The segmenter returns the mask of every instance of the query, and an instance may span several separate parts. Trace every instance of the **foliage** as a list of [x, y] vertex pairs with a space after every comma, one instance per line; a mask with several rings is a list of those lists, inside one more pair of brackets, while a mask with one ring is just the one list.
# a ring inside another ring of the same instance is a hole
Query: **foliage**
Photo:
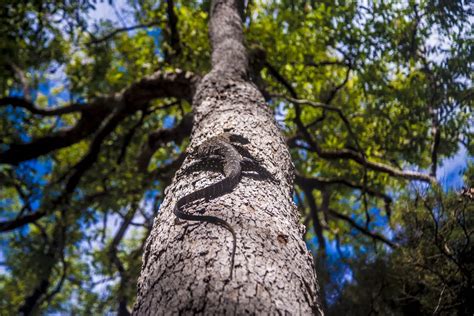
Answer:
[[472, 299], [473, 275], [474, 268], [471, 256], [473, 251], [472, 247], [473, 207], [472, 198], [453, 193], [446, 195], [430, 192], [422, 194], [417, 192], [416, 197], [404, 197], [400, 206], [399, 225], [402, 227], [396, 237], [400, 242], [401, 247], [393, 251], [384, 251], [375, 257], [369, 258], [365, 256], [356, 259], [352, 266], [354, 267], [354, 281], [335, 296], [335, 300], [328, 312], [332, 315], [340, 315], [350, 310], [359, 315], [375, 313], [386, 315], [431, 315], [435, 314], [452, 315], [468, 315], [473, 307]]
[[[472, 227], [472, 205], [461, 199], [449, 182], [446, 196], [432, 180], [444, 176], [438, 172], [444, 160], [464, 149], [469, 157], [473, 155], [472, 76], [472, 8], [459, 1], [293, 1], [250, 1], [245, 11], [245, 34], [255, 81], [266, 96], [286, 137], [297, 171], [297, 197], [306, 227], [308, 247], [318, 252], [330, 314], [349, 309], [365, 314], [371, 310], [388, 315], [414, 311], [432, 314], [436, 306], [439, 313], [468, 313], [460, 307], [472, 287], [472, 264], [468, 260]], [[102, 314], [118, 310], [120, 301], [132, 306], [143, 246], [170, 179], [178, 166], [189, 135], [180, 125], [190, 112], [190, 99], [168, 96], [151, 100], [122, 116], [107, 110], [106, 103], [84, 121], [94, 122], [94, 129], [73, 143], [18, 163], [0, 165], [0, 224], [43, 212], [38, 220], [1, 233], [0, 310], [8, 314], [16, 313], [38, 293], [35, 310], [47, 313]], [[210, 69], [210, 47], [207, 39], [208, 1], [129, 1], [115, 22], [90, 18], [96, 8], [111, 7], [106, 2], [86, 1], [4, 1], [0, 10], [0, 96], [26, 98], [42, 110], [77, 104], [84, 106], [118, 93], [156, 71], [186, 70], [202, 76]], [[0, 157], [15, 144], [22, 144], [60, 134], [80, 124], [87, 113], [83, 109], [58, 116], [42, 115], [9, 103], [0, 105]], [[145, 153], [152, 136], [164, 131], [174, 131], [178, 137], [159, 142], [148, 157]], [[407, 176], [407, 170], [416, 171], [425, 178]], [[337, 248], [349, 253], [344, 260], [338, 257]], [[420, 196], [414, 188], [415, 184], [427, 192]]]

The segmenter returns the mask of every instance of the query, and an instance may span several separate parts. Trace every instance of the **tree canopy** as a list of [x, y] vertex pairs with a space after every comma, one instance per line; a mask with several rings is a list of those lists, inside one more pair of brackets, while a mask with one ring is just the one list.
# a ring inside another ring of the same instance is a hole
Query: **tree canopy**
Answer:
[[[246, 2], [244, 30], [254, 81], [266, 97], [290, 149], [296, 170], [296, 191], [294, 199], [303, 215], [307, 244], [317, 257], [318, 267], [328, 312], [336, 315], [349, 308], [358, 314], [447, 313], [472, 314], [472, 283], [473, 183], [473, 95], [472, 7], [461, 1], [253, 1]], [[65, 311], [77, 314], [101, 314], [117, 310], [119, 303], [133, 304], [144, 244], [167, 187], [184, 156], [192, 125], [191, 101], [196, 82], [210, 69], [210, 48], [207, 32], [209, 1], [117, 1], [2, 1], [0, 29], [0, 242], [0, 311], [16, 312], [34, 301], [40, 310], [49, 313]], [[461, 157], [463, 170], [448, 171], [453, 157]]]

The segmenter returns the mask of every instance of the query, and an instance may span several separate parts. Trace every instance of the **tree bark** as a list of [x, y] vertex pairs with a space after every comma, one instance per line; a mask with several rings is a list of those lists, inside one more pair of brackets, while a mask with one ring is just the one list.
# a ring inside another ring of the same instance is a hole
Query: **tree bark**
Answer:
[[225, 131], [245, 137], [251, 142], [244, 147], [279, 181], [274, 182], [245, 173], [232, 192], [209, 201], [201, 201], [186, 207], [186, 212], [217, 216], [229, 222], [237, 233], [237, 246], [233, 279], [228, 276], [232, 247], [232, 235], [222, 227], [208, 223], [202, 223], [177, 221], [172, 212], [177, 199], [221, 179], [223, 175], [210, 171], [202, 171], [184, 175], [183, 170], [192, 163], [192, 157], [188, 156], [170, 186], [166, 190], [166, 196], [146, 245], [133, 315], [194, 314], [291, 314], [299, 315], [323, 314], [319, 299], [318, 287], [312, 258], [303, 240], [304, 227], [299, 221], [299, 214], [292, 199], [294, 170], [290, 155], [283, 138], [274, 120], [273, 114], [255, 85], [248, 80], [248, 62], [243, 40], [241, 15], [243, 3], [237, 0], [217, 0], [212, 2], [209, 30], [212, 47], [212, 71], [203, 78], [193, 99], [194, 122], [190, 148], [194, 149], [204, 141]]

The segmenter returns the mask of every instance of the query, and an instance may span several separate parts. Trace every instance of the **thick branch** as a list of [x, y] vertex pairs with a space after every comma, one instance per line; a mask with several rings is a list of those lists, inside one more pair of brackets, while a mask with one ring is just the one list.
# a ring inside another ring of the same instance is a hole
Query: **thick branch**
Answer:
[[182, 99], [191, 100], [198, 82], [200, 78], [191, 73], [178, 70], [175, 72], [161, 72], [159, 71], [152, 75], [144, 78], [121, 92], [113, 96], [105, 98], [99, 98], [86, 107], [83, 106], [80, 119], [76, 125], [67, 130], [57, 132], [51, 135], [36, 139], [28, 143], [22, 144], [12, 144], [8, 145], [8, 149], [0, 153], [0, 163], [17, 164], [21, 162], [35, 158], [61, 148], [67, 147], [80, 141], [95, 132], [105, 118], [115, 109], [125, 107], [125, 112], [129, 113], [133, 113], [145, 107], [152, 99], [167, 97], [173, 97]]
[[25, 215], [16, 219], [13, 220], [0, 222], [0, 232], [7, 232], [23, 226], [27, 224], [32, 223], [36, 221], [46, 215], [46, 211], [43, 209], [40, 211], [38, 211], [32, 214]]
[[31, 102], [24, 98], [20, 97], [15, 97], [9, 96], [11, 97], [6, 97], [0, 98], [0, 107], [5, 106], [12, 105], [10, 106], [17, 107], [26, 109], [33, 114], [44, 116], [54, 116], [72, 113], [76, 112], [80, 112], [91, 107], [87, 104], [73, 104], [63, 107], [51, 108], [41, 109], [36, 106]]
[[28, 143], [20, 144], [9, 144], [8, 149], [0, 153], [0, 163], [4, 163], [16, 165], [21, 162], [35, 158], [61, 148], [67, 147], [80, 141], [93, 133], [110, 110], [107, 108], [96, 107], [93, 111], [84, 111], [76, 125], [69, 129], [56, 132], [51, 135], [36, 139]]
[[191, 102], [197, 85], [200, 81], [200, 77], [190, 72], [178, 69], [173, 72], [166, 72], [158, 71], [152, 75], [148, 76], [133, 84], [121, 93], [125, 102], [129, 104], [128, 107], [135, 107], [138, 105], [142, 105], [154, 99], [168, 97], [172, 97], [186, 100]]
[[181, 51], [180, 40], [179, 33], [177, 27], [178, 20], [176, 15], [174, 11], [174, 5], [173, 0], [167, 0], [167, 6], [168, 28], [169, 36], [168, 40], [172, 51], [170, 53], [166, 53], [167, 56], [164, 58], [167, 60], [171, 59], [171, 58], [179, 55]]

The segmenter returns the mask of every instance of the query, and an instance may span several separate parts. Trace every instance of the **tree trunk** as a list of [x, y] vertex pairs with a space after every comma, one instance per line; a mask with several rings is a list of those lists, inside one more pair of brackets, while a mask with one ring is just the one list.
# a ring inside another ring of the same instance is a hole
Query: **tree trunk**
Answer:
[[217, 0], [212, 2], [209, 30], [212, 47], [212, 71], [204, 77], [197, 89], [193, 102], [194, 122], [190, 148], [195, 149], [206, 140], [225, 131], [247, 138], [251, 143], [244, 146], [277, 181], [259, 177], [252, 173], [244, 173], [238, 185], [230, 192], [214, 199], [186, 205], [186, 213], [212, 215], [224, 219], [231, 224], [237, 234], [237, 246], [233, 279], [229, 277], [232, 247], [232, 234], [223, 227], [209, 223], [200, 223], [176, 220], [172, 212], [178, 198], [214, 183], [222, 178], [221, 174], [210, 171], [202, 171], [186, 174], [182, 171], [193, 162], [192, 156], [188, 156], [173, 182], [166, 190], [166, 196], [147, 242], [134, 311], [134, 315], [167, 314], [292, 314], [299, 315], [322, 314], [315, 272], [312, 258], [302, 238], [304, 227], [299, 221], [299, 214], [293, 202], [293, 167], [290, 155], [283, 138], [274, 120], [273, 115], [256, 86], [248, 80], [248, 62], [243, 40], [241, 15], [243, 1], [233, 0]]

